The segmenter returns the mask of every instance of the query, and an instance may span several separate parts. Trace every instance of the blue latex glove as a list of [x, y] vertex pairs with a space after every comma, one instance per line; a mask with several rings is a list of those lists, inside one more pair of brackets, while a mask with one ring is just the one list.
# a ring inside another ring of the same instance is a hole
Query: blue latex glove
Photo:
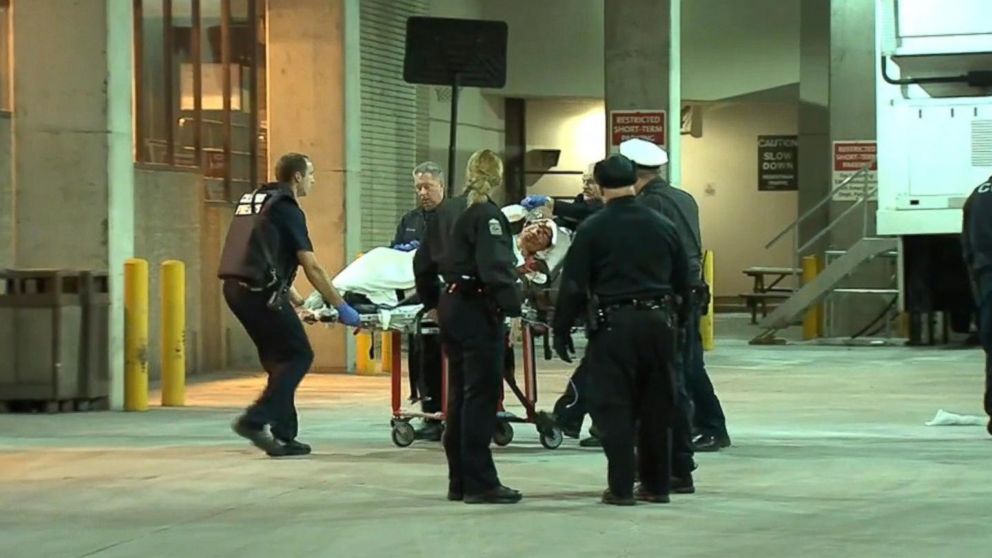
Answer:
[[529, 211], [534, 209], [540, 207], [544, 206], [548, 201], [549, 197], [542, 195], [531, 195], [526, 197], [521, 201], [520, 205]]
[[343, 303], [336, 307], [338, 314], [338, 320], [342, 323], [349, 326], [356, 327], [361, 326], [360, 314], [352, 307], [348, 303]]
[[420, 244], [420, 242], [416, 240], [406, 243], [400, 244], [393, 246], [393, 249], [404, 252], [409, 252], [414, 250], [418, 248]]

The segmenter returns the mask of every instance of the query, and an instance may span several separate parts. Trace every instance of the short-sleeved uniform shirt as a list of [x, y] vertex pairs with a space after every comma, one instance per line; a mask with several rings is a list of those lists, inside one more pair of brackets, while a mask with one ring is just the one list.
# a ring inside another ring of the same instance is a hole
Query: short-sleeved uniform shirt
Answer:
[[[280, 246], [279, 253], [274, 255], [281, 277], [291, 279], [295, 274], [299, 264], [298, 251], [313, 251], [313, 246], [309, 236], [305, 213], [293, 199], [284, 198], [275, 201], [273, 206], [268, 209], [271, 222], [275, 224], [280, 238]], [[269, 184], [261, 191], [281, 189], [289, 192], [287, 185]]]

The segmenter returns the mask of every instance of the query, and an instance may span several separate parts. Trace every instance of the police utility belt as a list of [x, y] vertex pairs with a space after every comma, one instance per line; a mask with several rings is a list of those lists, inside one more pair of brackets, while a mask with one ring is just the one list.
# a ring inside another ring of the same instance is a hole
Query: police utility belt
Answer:
[[601, 327], [607, 326], [611, 313], [621, 310], [630, 309], [638, 311], [661, 311], [670, 315], [674, 310], [677, 303], [676, 298], [672, 295], [641, 297], [626, 299], [603, 301], [590, 308], [592, 312], [586, 325], [587, 335], [595, 334]]
[[447, 294], [458, 294], [464, 296], [480, 296], [486, 293], [485, 285], [474, 276], [464, 275], [456, 276], [444, 276], [444, 289]]

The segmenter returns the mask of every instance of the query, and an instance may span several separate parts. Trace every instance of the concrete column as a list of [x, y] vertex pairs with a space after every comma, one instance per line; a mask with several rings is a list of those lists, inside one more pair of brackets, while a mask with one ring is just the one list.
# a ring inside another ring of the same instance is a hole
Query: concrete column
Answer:
[[[270, 142], [269, 149], [273, 166], [282, 153], [292, 151], [306, 153], [312, 158], [316, 169], [316, 184], [310, 196], [300, 201], [307, 214], [309, 230], [318, 259], [332, 277], [345, 265], [345, 109], [344, 0], [270, 0], [268, 18]], [[341, 327], [308, 327], [308, 332], [316, 354], [314, 371], [340, 371], [345, 369], [345, 330]], [[300, 276], [296, 286], [305, 295], [312, 290], [306, 278]]]
[[[831, 188], [830, 159], [830, 0], [802, 0], [800, 11], [800, 76], [798, 120], [799, 150], [799, 173], [798, 214], [803, 215], [827, 196]], [[829, 209], [825, 206], [804, 221], [799, 230], [799, 244], [804, 243], [826, 227], [829, 222]]]
[[[830, 13], [830, 141], [876, 139], [876, 70], [874, 45], [875, 21], [874, 1], [832, 0]], [[851, 335], [859, 331], [883, 311], [890, 299], [874, 295], [835, 295], [835, 310], [832, 330], [834, 335]], [[832, 246], [839, 249], [847, 249], [864, 236], [866, 230], [869, 235], [874, 233], [876, 203], [870, 202], [867, 209], [867, 230], [864, 226], [864, 208], [859, 209], [840, 220], [841, 213], [850, 207], [853, 202], [831, 202], [830, 207], [830, 218], [834, 225], [829, 240]], [[896, 261], [889, 258], [878, 258], [859, 269], [849, 280], [851, 287], [875, 288], [892, 287], [891, 278]]]
[[[607, 118], [611, 110], [638, 109], [668, 109], [669, 132], [667, 138], [671, 160], [677, 160], [679, 155], [679, 111], [669, 107], [680, 107], [680, 91], [676, 88], [681, 80], [671, 80], [671, 42], [679, 40], [678, 23], [680, 0], [604, 0], [605, 96]], [[669, 165], [668, 171], [678, 167], [678, 163]]]
[[122, 264], [133, 252], [134, 177], [132, 159], [132, 3], [115, 0], [90, 1], [34, 0], [19, 3], [14, 11], [14, 108], [15, 266], [25, 268], [35, 267], [109, 270], [111, 278], [110, 342], [112, 374], [112, 406], [119, 407], [122, 402], [123, 348]]
[[[345, 223], [352, 226], [346, 226], [345, 243], [345, 261], [353, 261], [361, 249], [361, 159], [362, 131], [361, 104], [361, 82], [359, 78], [361, 70], [360, 29], [360, 0], [345, 0], [343, 8], [344, 61], [345, 75], [354, 77], [344, 80], [344, 95], [345, 117], [344, 125], [345, 187]], [[354, 336], [348, 335], [346, 339], [346, 365], [350, 371], [356, 361], [357, 348]]]

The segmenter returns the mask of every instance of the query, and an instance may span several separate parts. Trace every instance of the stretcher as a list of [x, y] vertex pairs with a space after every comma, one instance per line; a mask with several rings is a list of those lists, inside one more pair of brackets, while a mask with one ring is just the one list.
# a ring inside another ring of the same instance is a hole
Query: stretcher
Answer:
[[[391, 373], [391, 439], [399, 447], [408, 447], [416, 440], [415, 431], [410, 422], [418, 418], [446, 421], [447, 403], [447, 358], [442, 354], [442, 410], [438, 413], [425, 413], [403, 407], [403, 375], [402, 336], [410, 334], [418, 343], [420, 336], [440, 334], [437, 322], [427, 318], [422, 304], [402, 305], [390, 308], [357, 306], [362, 324], [360, 329], [375, 333], [386, 333], [392, 336], [390, 354], [384, 356], [389, 360]], [[523, 389], [517, 384], [513, 367], [507, 366], [504, 372], [504, 380], [525, 410], [524, 417], [505, 410], [502, 395], [497, 411], [497, 424], [492, 441], [499, 446], [506, 446], [512, 442], [514, 436], [513, 423], [533, 423], [538, 431], [540, 443], [547, 449], [556, 449], [563, 443], [563, 434], [550, 414], [535, 409], [538, 397], [533, 329], [526, 325], [522, 332], [523, 358]], [[310, 310], [311, 314], [305, 318], [308, 323], [337, 321], [337, 312], [332, 308], [323, 306]], [[411, 405], [417, 404], [420, 400], [410, 400]], [[313, 306], [313, 302], [308, 300], [308, 305]]]

